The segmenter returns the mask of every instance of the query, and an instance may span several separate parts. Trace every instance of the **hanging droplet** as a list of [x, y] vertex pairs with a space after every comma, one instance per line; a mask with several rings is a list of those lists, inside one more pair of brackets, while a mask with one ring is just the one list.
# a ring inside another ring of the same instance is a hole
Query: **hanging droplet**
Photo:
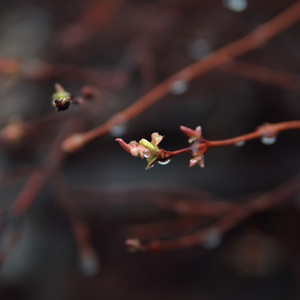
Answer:
[[182, 80], [176, 80], [178, 81], [174, 81], [171, 87], [171, 92], [175, 95], [180, 95], [185, 93], [188, 89], [188, 83], [186, 81]]
[[80, 264], [80, 268], [82, 272], [85, 276], [90, 277], [97, 275], [99, 272], [99, 265], [98, 260], [96, 254], [90, 252], [88, 253], [83, 253], [80, 255], [80, 259], [79, 264]]
[[241, 141], [236, 143], [235, 144], [236, 147], [241, 147], [245, 145], [245, 141]]
[[277, 141], [277, 137], [275, 136], [270, 137], [264, 136], [261, 138], [261, 142], [266, 145], [272, 145]]
[[148, 159], [149, 158], [152, 156], [152, 151], [149, 149], [147, 149], [143, 151], [143, 154], [144, 158]]
[[221, 236], [220, 235], [217, 231], [213, 230], [212, 230], [209, 235], [208, 235], [206, 240], [202, 243], [202, 247], [209, 250], [211, 249], [215, 249], [216, 248], [221, 244], [222, 240]]
[[223, 0], [223, 4], [226, 8], [235, 12], [240, 12], [244, 11], [247, 7], [248, 5], [248, 1], [246, 0]]
[[211, 47], [207, 40], [203, 39], [195, 39], [197, 40], [193, 40], [188, 46], [187, 51], [188, 54], [192, 59], [199, 60], [203, 58], [208, 55], [211, 51]]
[[126, 133], [127, 129], [127, 125], [124, 123], [122, 124], [120, 124], [115, 126], [111, 129], [110, 134], [114, 137], [120, 137], [124, 135]]
[[159, 164], [164, 165], [168, 164], [171, 160], [171, 159], [163, 161], [158, 161]]
[[199, 163], [199, 159], [193, 158], [191, 159], [190, 160], [190, 166], [193, 166]]

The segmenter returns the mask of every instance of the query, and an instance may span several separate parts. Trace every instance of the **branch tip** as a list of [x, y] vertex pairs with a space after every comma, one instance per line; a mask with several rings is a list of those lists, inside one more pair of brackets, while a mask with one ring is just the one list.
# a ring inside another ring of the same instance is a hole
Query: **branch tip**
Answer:
[[68, 153], [75, 152], [82, 148], [85, 144], [86, 142], [85, 135], [80, 133], [75, 133], [71, 135], [63, 141], [61, 147], [64, 152]]

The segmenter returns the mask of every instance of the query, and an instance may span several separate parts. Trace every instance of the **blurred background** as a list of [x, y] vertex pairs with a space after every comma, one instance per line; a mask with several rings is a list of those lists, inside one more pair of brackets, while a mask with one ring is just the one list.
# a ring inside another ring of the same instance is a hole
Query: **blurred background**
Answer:
[[[300, 299], [300, 199], [298, 195], [269, 211], [252, 216], [221, 237], [215, 236], [204, 244], [188, 249], [157, 253], [130, 253], [125, 246], [125, 239], [135, 237], [149, 240], [183, 236], [211, 223], [210, 219], [186, 216], [161, 207], [157, 201], [164, 197], [171, 201], [181, 199], [197, 201], [205, 198], [208, 192], [218, 199], [242, 203], [253, 196], [273, 189], [299, 173], [299, 132], [285, 132], [279, 135], [274, 145], [264, 145], [258, 139], [240, 147], [223, 147], [210, 150], [205, 157], [205, 168], [189, 168], [189, 155], [176, 156], [167, 166], [158, 165], [145, 172], [146, 162], [128, 155], [115, 141], [116, 136], [128, 141], [150, 138], [151, 133], [157, 131], [165, 137], [161, 145], [164, 149], [173, 150], [187, 146], [187, 140], [179, 130], [180, 124], [192, 128], [201, 124], [204, 138], [215, 140], [228, 138], [249, 132], [265, 122], [281, 122], [300, 118], [299, 92], [300, 56], [300, 22], [266, 44], [236, 61], [187, 83], [178, 81], [170, 94], [130, 122], [114, 127], [110, 134], [95, 140], [80, 151], [69, 155], [60, 167], [72, 197], [89, 227], [97, 259], [83, 258], [78, 251], [69, 217], [57, 197], [55, 185], [50, 180], [22, 219], [11, 221], [20, 235], [16, 244], [9, 252], [0, 269], [0, 300], [138, 299], [265, 300]], [[27, 122], [57, 117], [58, 121], [47, 125], [42, 122], [38, 129], [15, 144], [1, 143], [0, 156], [1, 181], [0, 208], [4, 212], [12, 205], [29, 177], [31, 166], [42, 162], [70, 115], [75, 112], [81, 131], [97, 127], [174, 73], [225, 45], [244, 36], [295, 2], [291, 0], [92, 0], [82, 1], [12, 0], [0, 2], [0, 124], [2, 128], [15, 117]], [[68, 111], [57, 113], [51, 105], [51, 96], [57, 82], [73, 95], [79, 95], [83, 86], [92, 86], [95, 95], [88, 114], [84, 106], [71, 106]], [[289, 75], [267, 81], [259, 67]], [[2, 229], [2, 244], [7, 234]], [[20, 177], [20, 167], [25, 170]]]

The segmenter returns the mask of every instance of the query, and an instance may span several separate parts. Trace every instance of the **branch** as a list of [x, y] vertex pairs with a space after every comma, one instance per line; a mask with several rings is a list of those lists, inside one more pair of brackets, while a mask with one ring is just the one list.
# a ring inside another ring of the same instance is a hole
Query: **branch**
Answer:
[[151, 251], [157, 252], [158, 251], [173, 250], [187, 248], [200, 245], [208, 240], [213, 235], [220, 236], [236, 226], [254, 214], [260, 213], [268, 210], [291, 198], [300, 191], [300, 177], [299, 175], [280, 186], [270, 192], [256, 198], [244, 205], [236, 208], [222, 217], [212, 225], [206, 228], [189, 235], [172, 240], [166, 241], [153, 241], [149, 243], [141, 243], [135, 240], [135, 245], [140, 247], [134, 250]]
[[220, 70], [230, 73], [256, 81], [265, 83], [269, 84], [286, 89], [296, 90], [296, 91], [300, 92], [300, 81], [296, 76], [285, 73], [280, 71], [246, 62], [233, 60], [229, 63], [224, 65], [220, 67]]
[[68, 186], [66, 181], [63, 175], [60, 171], [56, 171], [54, 176], [52, 177], [53, 189], [57, 195], [58, 198], [65, 210], [68, 216], [72, 226], [80, 260], [80, 264], [82, 272], [87, 276], [93, 276], [97, 274], [99, 270], [99, 260], [97, 256], [96, 252], [92, 244], [90, 236], [90, 229], [88, 223], [84, 219], [80, 210], [77, 204], [74, 200], [74, 196], [72, 192]]
[[172, 92], [173, 85], [179, 81], [186, 83], [215, 69], [237, 57], [241, 56], [259, 47], [297, 22], [300, 18], [300, 1], [298, 1], [269, 21], [260, 26], [255, 30], [246, 36], [227, 45], [212, 53], [200, 61], [188, 66], [170, 77], [151, 90], [127, 108], [115, 115], [104, 124], [85, 133], [72, 135], [63, 142], [62, 147], [65, 152], [70, 152], [77, 151], [87, 143], [95, 139], [108, 133], [114, 126], [125, 123], [139, 115], [167, 95]]
[[125, 150], [132, 155], [147, 159], [148, 163], [146, 169], [150, 168], [157, 162], [164, 164], [175, 156], [185, 153], [191, 153], [193, 157], [190, 161], [190, 167], [197, 165], [197, 164], [204, 168], [204, 155], [208, 149], [215, 147], [219, 147], [231, 145], [236, 145], [243, 144], [247, 141], [260, 138], [264, 144], [270, 145], [274, 143], [278, 134], [282, 131], [300, 129], [300, 120], [290, 121], [272, 124], [268, 123], [261, 125], [254, 131], [250, 133], [227, 139], [214, 141], [203, 139], [200, 125], [195, 130], [182, 126], [180, 128], [189, 138], [190, 147], [185, 148], [173, 151], [170, 151], [160, 148], [159, 145], [163, 137], [156, 132], [152, 134], [152, 140], [150, 142], [142, 138], [139, 142], [132, 141], [128, 144], [118, 137], [116, 140], [122, 147]]
[[27, 182], [21, 191], [11, 208], [11, 210], [14, 215], [19, 217], [25, 213], [33, 203], [37, 196], [44, 186], [49, 178], [52, 174], [59, 166], [64, 158], [64, 153], [60, 150], [60, 145], [63, 139], [78, 126], [78, 120], [72, 119], [65, 125], [64, 129], [54, 142], [49, 152], [44, 161], [40, 166], [36, 167], [30, 176]]

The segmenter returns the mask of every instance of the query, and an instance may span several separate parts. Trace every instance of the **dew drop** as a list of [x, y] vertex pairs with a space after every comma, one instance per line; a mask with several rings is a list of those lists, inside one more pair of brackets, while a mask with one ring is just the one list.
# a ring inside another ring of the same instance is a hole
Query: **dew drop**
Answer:
[[171, 92], [175, 95], [180, 95], [185, 93], [188, 89], [188, 83], [186, 81], [182, 80], [176, 80], [178, 81], [174, 81], [171, 87]]
[[209, 250], [211, 249], [215, 249], [216, 248], [221, 244], [222, 240], [222, 239], [220, 235], [217, 231], [213, 230], [212, 230], [210, 234], [208, 235], [206, 240], [202, 243], [202, 247]]
[[261, 139], [261, 142], [266, 145], [272, 145], [276, 142], [277, 138], [276, 136], [269, 137], [265, 136], [264, 135]]
[[126, 133], [127, 129], [127, 125], [125, 124], [115, 125], [111, 130], [110, 133], [113, 137], [120, 137], [124, 135]]
[[245, 145], [245, 141], [241, 141], [236, 143], [235, 144], [236, 147], [241, 147]]
[[152, 154], [151, 150], [147, 149], [143, 151], [143, 154], [144, 158], [148, 159], [149, 158], [153, 155]]
[[240, 12], [244, 11], [247, 7], [248, 5], [248, 1], [246, 0], [223, 0], [223, 5], [230, 10], [234, 11], [235, 12]]
[[188, 55], [193, 59], [198, 60], [199, 60], [203, 58], [208, 55], [211, 51], [211, 47], [209, 43], [204, 39], [198, 39], [193, 41], [188, 45], [187, 50]]
[[158, 161], [159, 164], [164, 165], [168, 164], [171, 160], [170, 158], [169, 160], [163, 161]]
[[190, 164], [194, 166], [195, 165], [200, 162], [198, 161], [200, 160], [193, 158], [191, 159], [190, 160]]
[[97, 275], [98, 272], [99, 274], [99, 265], [98, 260], [95, 254], [93, 253], [83, 253], [80, 258], [80, 260], [79, 265], [82, 272], [85, 276], [90, 277]]

